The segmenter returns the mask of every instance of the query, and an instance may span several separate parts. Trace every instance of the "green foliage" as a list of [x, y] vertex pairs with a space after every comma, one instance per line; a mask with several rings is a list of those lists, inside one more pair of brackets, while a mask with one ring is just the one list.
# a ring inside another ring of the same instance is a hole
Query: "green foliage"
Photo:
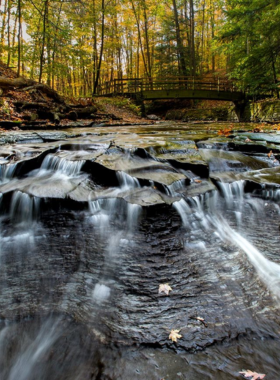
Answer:
[[251, 1], [243, 0], [229, 0], [227, 3], [226, 18], [226, 22], [221, 29], [218, 36], [218, 50], [223, 52], [228, 56], [229, 73], [230, 77], [238, 80], [241, 88], [249, 90], [252, 94], [262, 92], [264, 93], [273, 92], [277, 95], [278, 81], [280, 66], [279, 58], [280, 46], [280, 5], [276, 2], [272, 2], [269, 0], [255, 0]]
[[101, 106], [101, 109], [105, 104], [109, 104], [116, 107], [121, 108], [128, 110], [138, 116], [141, 116], [141, 107], [137, 105], [136, 105], [134, 101], [128, 98], [122, 97], [110, 97], [106, 98], [100, 98], [96, 99], [96, 101], [97, 105]]

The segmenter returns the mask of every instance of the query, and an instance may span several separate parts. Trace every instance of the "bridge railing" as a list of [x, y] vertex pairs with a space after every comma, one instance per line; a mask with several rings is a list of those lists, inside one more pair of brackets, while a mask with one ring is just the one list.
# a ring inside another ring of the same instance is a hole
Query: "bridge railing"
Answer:
[[227, 91], [229, 92], [237, 90], [233, 84], [233, 83], [224, 78], [201, 78], [201, 79], [193, 77], [166, 77], [164, 78], [131, 78], [115, 79], [104, 83], [98, 86], [97, 95], [101, 96], [110, 95], [131, 95], [151, 90], [174, 90], [178, 89], [199, 90], [206, 90]]

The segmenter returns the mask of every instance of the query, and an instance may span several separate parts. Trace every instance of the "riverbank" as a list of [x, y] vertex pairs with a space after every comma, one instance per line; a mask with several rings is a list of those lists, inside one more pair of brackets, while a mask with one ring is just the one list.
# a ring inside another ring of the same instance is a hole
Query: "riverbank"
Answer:
[[69, 127], [88, 127], [102, 124], [111, 126], [143, 124], [151, 123], [150, 119], [141, 117], [139, 108], [131, 99], [121, 98], [108, 99], [87, 97], [78, 99], [61, 97], [58, 93], [46, 85], [22, 77], [17, 78], [16, 73], [4, 64], [0, 62], [0, 131], [26, 129], [30, 130], [47, 129], [63, 129]]
[[[238, 122], [238, 118], [235, 109], [235, 105], [231, 102], [207, 100], [202, 101], [194, 100], [174, 100], [172, 101], [158, 101], [147, 103], [146, 107], [149, 113], [154, 113], [163, 119], [187, 122], [200, 121], [217, 122], [221, 121]], [[242, 112], [242, 122], [280, 123], [280, 99], [268, 99], [256, 101], [249, 101]]]

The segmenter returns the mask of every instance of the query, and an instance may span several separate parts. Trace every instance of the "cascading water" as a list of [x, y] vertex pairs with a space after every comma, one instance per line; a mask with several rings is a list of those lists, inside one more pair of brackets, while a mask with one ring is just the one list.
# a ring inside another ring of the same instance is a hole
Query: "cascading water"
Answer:
[[51, 154], [50, 154], [45, 157], [45, 158], [43, 162], [42, 161], [41, 169], [50, 170], [56, 172], [61, 172], [66, 174], [70, 176], [74, 176], [79, 174], [83, 165], [84, 165], [85, 161], [86, 160], [76, 160], [74, 161], [70, 159], [67, 159], [68, 155], [67, 153], [65, 157], [56, 156]]
[[0, 184], [3, 183], [8, 182], [13, 176], [16, 168], [16, 164], [0, 164]]
[[[221, 191], [222, 197], [215, 196], [211, 198], [211, 202], [209, 202], [209, 196], [201, 196], [201, 198], [195, 197], [187, 200], [192, 205], [191, 209], [186, 201], [182, 199], [174, 204], [174, 206], [180, 215], [184, 226], [190, 228], [188, 215], [196, 216], [196, 219], [200, 224], [195, 226], [202, 231], [209, 229], [213, 229], [219, 238], [225, 242], [232, 242], [245, 253], [257, 271], [261, 279], [275, 295], [280, 300], [280, 265], [270, 261], [260, 252], [243, 236], [236, 232], [234, 228], [229, 225], [226, 214], [230, 209], [241, 210], [244, 208], [244, 181], [233, 183], [218, 183], [218, 187]], [[224, 209], [225, 213], [221, 214], [221, 204], [225, 203]], [[237, 219], [236, 228], [240, 227], [241, 221]], [[263, 191], [263, 195], [267, 200], [268, 194]], [[270, 198], [275, 199], [274, 192]], [[251, 201], [248, 196], [249, 205]], [[241, 217], [241, 211], [239, 213]]]
[[23, 223], [29, 229], [31, 223], [38, 218], [40, 209], [40, 199], [29, 195], [20, 191], [15, 191], [11, 200], [10, 215], [11, 220], [13, 220], [19, 223]]

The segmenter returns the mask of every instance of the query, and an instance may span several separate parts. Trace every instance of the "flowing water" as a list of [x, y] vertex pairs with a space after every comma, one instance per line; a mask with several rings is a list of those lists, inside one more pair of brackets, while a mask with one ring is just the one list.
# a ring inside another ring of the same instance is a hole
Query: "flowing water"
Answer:
[[[268, 156], [240, 143], [245, 135], [239, 132], [233, 141], [219, 141], [215, 126], [175, 124], [159, 124], [142, 127], [96, 128], [75, 132], [68, 130], [62, 135], [50, 131], [39, 144], [32, 132], [25, 134], [26, 142], [19, 132], [20, 143], [3, 145], [0, 152], [0, 378], [4, 380], [148, 379], [155, 380], [242, 379], [240, 372], [246, 369], [266, 374], [268, 380], [280, 379], [280, 281], [279, 230], [280, 222], [278, 166]], [[172, 329], [180, 330], [181, 338], [174, 342], [168, 338]], [[167, 283], [172, 287], [169, 295], [159, 292], [159, 285]], [[278, 152], [278, 142], [274, 142], [274, 153]], [[267, 142], [267, 153], [271, 147]]]

